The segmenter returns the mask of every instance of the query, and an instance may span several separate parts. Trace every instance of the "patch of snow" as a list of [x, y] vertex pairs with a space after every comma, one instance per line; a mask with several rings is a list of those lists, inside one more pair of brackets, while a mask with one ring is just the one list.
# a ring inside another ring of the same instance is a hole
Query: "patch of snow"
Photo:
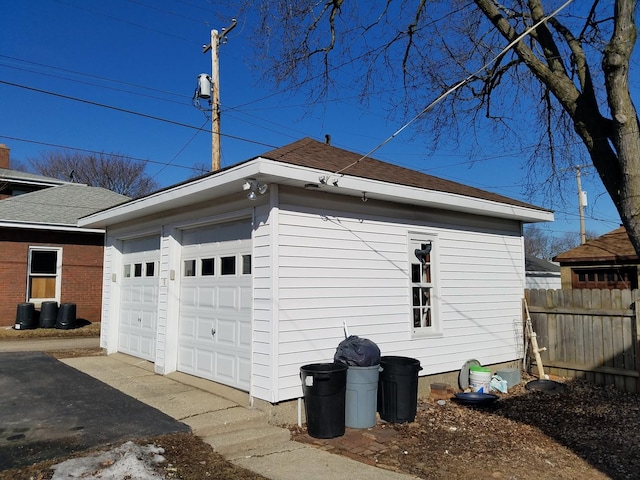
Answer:
[[157, 465], [166, 461], [162, 454], [165, 450], [154, 445], [140, 446], [130, 441], [111, 450], [93, 455], [67, 460], [52, 467], [54, 474], [51, 480], [68, 480], [72, 479], [95, 480], [121, 480], [125, 478], [132, 478], [138, 480], [160, 480], [166, 478], [152, 469]]

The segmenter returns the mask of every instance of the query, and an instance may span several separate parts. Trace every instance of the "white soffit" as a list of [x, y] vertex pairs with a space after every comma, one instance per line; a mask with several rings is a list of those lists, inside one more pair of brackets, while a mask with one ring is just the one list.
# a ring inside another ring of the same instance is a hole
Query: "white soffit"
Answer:
[[323, 192], [361, 197], [365, 191], [368, 198], [486, 216], [512, 219], [527, 222], [553, 221], [553, 213], [545, 210], [507, 204], [483, 199], [395, 184], [357, 177], [333, 175], [327, 184], [320, 184], [320, 178], [326, 176], [331, 172], [265, 159], [260, 157], [205, 177], [171, 187], [155, 193], [80, 219], [78, 225], [84, 227], [102, 227], [128, 221], [236, 193], [242, 192], [242, 186], [246, 178], [255, 178], [260, 182], [286, 185], [301, 188], [308, 184], [318, 185]]

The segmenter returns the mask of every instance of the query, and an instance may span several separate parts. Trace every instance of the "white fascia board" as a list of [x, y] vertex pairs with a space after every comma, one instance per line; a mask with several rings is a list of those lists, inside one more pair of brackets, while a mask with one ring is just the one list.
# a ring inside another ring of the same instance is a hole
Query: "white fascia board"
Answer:
[[165, 211], [170, 208], [178, 208], [194, 204], [237, 192], [242, 191], [242, 186], [247, 178], [258, 178], [260, 171], [258, 162], [249, 162], [227, 170], [195, 180], [177, 185], [139, 199], [133, 200], [123, 204], [79, 219], [78, 225], [104, 228], [108, 225], [116, 224]]
[[0, 228], [8, 228], [31, 229], [37, 230], [60, 231], [83, 233], [93, 233], [104, 234], [106, 230], [102, 229], [84, 228], [61, 224], [47, 224], [24, 222], [12, 222], [0, 221]]
[[[479, 215], [505, 218], [527, 222], [553, 221], [553, 212], [512, 205], [460, 195], [423, 189], [356, 177], [333, 175], [328, 184], [321, 184], [320, 178], [333, 173], [325, 171], [271, 160], [259, 157], [253, 160], [211, 175], [175, 186], [136, 200], [79, 219], [78, 225], [82, 227], [104, 228], [108, 225], [120, 223], [163, 212], [171, 208], [179, 208], [242, 191], [242, 186], [247, 178], [254, 178], [261, 182], [286, 185], [303, 188], [308, 184], [318, 185], [320, 189], [330, 193], [360, 197], [366, 192], [367, 198], [468, 213]], [[337, 185], [332, 184], [337, 178]]]
[[[368, 198], [415, 205], [452, 211], [463, 212], [479, 215], [512, 219], [527, 222], [540, 222], [553, 221], [555, 215], [550, 211], [508, 204], [462, 195], [395, 184], [358, 177], [333, 175], [327, 184], [320, 184], [320, 178], [326, 176], [326, 172], [319, 170], [267, 160], [263, 160], [263, 164], [260, 170], [267, 180], [271, 177], [284, 177], [289, 180], [280, 183], [291, 184], [296, 183], [302, 186], [307, 183], [320, 185], [321, 190], [332, 193], [362, 197], [364, 192]], [[337, 185], [332, 184], [337, 179]], [[295, 178], [299, 182], [292, 182]]]

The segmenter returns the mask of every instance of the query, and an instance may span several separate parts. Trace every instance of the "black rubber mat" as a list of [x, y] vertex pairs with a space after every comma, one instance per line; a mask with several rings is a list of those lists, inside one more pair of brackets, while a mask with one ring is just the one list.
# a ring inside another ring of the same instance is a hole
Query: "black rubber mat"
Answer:
[[188, 426], [145, 404], [43, 353], [21, 352], [17, 353], [0, 353], [0, 470], [29, 465], [39, 461], [53, 459], [73, 453], [144, 437], [190, 431]]

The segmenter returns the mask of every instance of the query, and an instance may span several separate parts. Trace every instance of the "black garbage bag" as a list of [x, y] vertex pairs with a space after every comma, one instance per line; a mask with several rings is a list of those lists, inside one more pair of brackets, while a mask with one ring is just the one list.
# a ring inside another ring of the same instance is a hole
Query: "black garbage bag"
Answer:
[[337, 348], [334, 357], [335, 362], [351, 366], [368, 367], [378, 365], [380, 362], [381, 355], [379, 347], [371, 340], [353, 335], [340, 342]]

